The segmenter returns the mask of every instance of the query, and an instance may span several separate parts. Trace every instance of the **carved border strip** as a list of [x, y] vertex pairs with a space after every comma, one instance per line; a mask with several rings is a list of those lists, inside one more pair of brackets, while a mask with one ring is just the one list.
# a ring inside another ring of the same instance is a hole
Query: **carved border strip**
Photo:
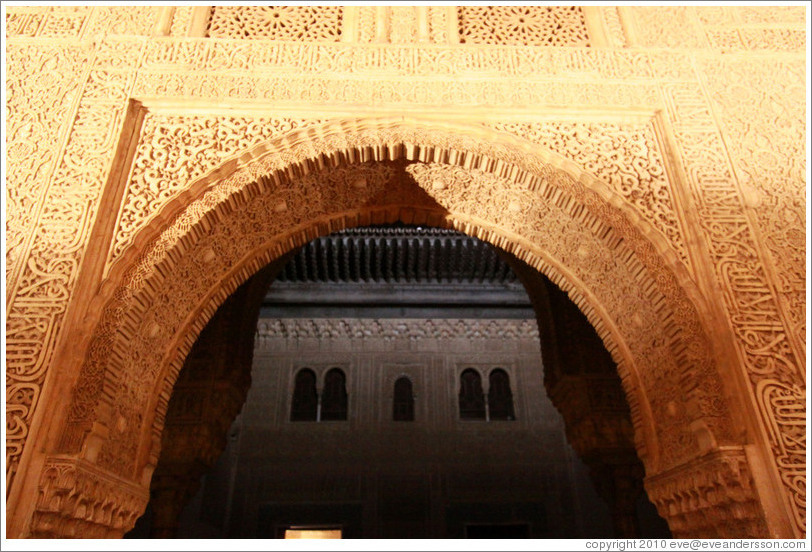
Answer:
[[266, 350], [270, 340], [311, 338], [328, 339], [352, 339], [373, 337], [377, 339], [407, 338], [413, 340], [430, 339], [453, 339], [460, 338], [481, 340], [510, 338], [533, 339], [539, 337], [538, 328], [535, 320], [498, 319], [479, 320], [475, 319], [353, 319], [346, 318], [334, 319], [282, 319], [260, 318], [256, 334], [255, 349]]
[[430, 76], [443, 75], [448, 79], [470, 78], [475, 75], [484, 78], [513, 79], [520, 81], [555, 78], [574, 79], [580, 84], [585, 80], [619, 79], [650, 80], [674, 72], [673, 63], [663, 63], [662, 58], [679, 61], [687, 55], [683, 52], [665, 52], [617, 49], [573, 48], [542, 48], [518, 46], [475, 46], [440, 44], [293, 43], [267, 41], [211, 40], [196, 38], [154, 38], [149, 41], [141, 69], [146, 72], [200, 74], [238, 74], [250, 71], [283, 71], [288, 74], [328, 76], [362, 74], [367, 78], [379, 75], [390, 78], [394, 76]]
[[97, 207], [115, 154], [115, 142], [123, 121], [128, 91], [133, 81], [131, 72], [108, 72], [98, 67], [107, 63], [102, 52], [97, 51], [83, 77], [72, 127], [66, 131], [67, 140], [41, 198], [39, 216], [30, 233], [31, 246], [20, 259], [21, 270], [16, 290], [10, 290], [7, 318], [9, 361], [7, 387], [7, 486], [11, 489], [16, 469], [23, 451], [52, 358], [53, 349], [73, 290]]
[[[696, 204], [701, 228], [713, 259], [712, 264], [730, 325], [736, 337], [735, 344], [746, 370], [752, 400], [758, 397], [757, 388], [761, 380], [777, 378], [777, 383], [798, 391], [793, 400], [799, 405], [805, 404], [805, 394], [799, 386], [800, 364], [795, 358], [781, 320], [780, 307], [772, 292], [759, 257], [759, 248], [746, 214], [745, 197], [730, 165], [731, 161], [712, 114], [711, 104], [698, 85], [664, 87], [669, 108], [668, 114], [677, 139], [690, 190]], [[782, 420], [776, 424], [776, 413], [759, 410], [763, 428], [769, 432], [778, 431], [768, 436], [773, 443], [775, 466], [787, 491], [787, 500], [794, 512], [793, 520], [797, 534], [805, 534], [805, 515], [798, 505], [806, 503], [805, 490], [797, 485], [798, 468], [793, 466], [805, 455], [805, 443], [802, 455], [793, 454], [791, 462], [777, 461], [788, 454], [780, 442], [797, 443], [797, 424]]]

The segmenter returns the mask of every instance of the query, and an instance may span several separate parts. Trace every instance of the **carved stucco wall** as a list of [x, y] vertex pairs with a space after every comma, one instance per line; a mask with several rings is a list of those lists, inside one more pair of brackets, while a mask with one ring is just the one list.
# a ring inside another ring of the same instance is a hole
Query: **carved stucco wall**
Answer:
[[[109, 366], [85, 362], [92, 336], [115, 330], [110, 319], [95, 328], [115, 288], [135, 275], [130, 267], [150, 265], [149, 244], [196, 197], [173, 231], [179, 238], [210, 207], [202, 192], [243, 164], [239, 153], [299, 128], [305, 129], [288, 146], [317, 143], [324, 121], [408, 115], [494, 130], [568, 159], [563, 168], [577, 167], [599, 179], [629, 222], [653, 242], [691, 301], [668, 299], [695, 335], [708, 334], [722, 373], [730, 376], [733, 414], [748, 429], [749, 457], [762, 455], [761, 465], [738, 454], [719, 464], [731, 467], [717, 478], [698, 464], [696, 480], [719, 481], [741, 471], [755, 470], [762, 508], [786, 511], [767, 520], [772, 535], [805, 533], [805, 216], [804, 8], [650, 7], [584, 8], [591, 47], [543, 47], [459, 44], [458, 14], [451, 8], [413, 8], [407, 13], [401, 8], [345, 7], [339, 42], [285, 42], [204, 37], [209, 15], [198, 8], [129, 7], [12, 8], [7, 11], [7, 189], [6, 193], [7, 473], [10, 534], [48, 533], [45, 512], [64, 517], [65, 503], [81, 498], [78, 486], [45, 484], [77, 477], [77, 461], [56, 455], [41, 475], [44, 457], [33, 448], [59, 452], [59, 428], [73, 415], [89, 421], [106, 417], [93, 397], [129, 389], [136, 405], [157, 392], [129, 381], [126, 373], [110, 388]], [[511, 190], [510, 181], [457, 168], [439, 158], [440, 165], [413, 165], [413, 176], [425, 176], [424, 190], [458, 215], [455, 222], [493, 237], [504, 248], [520, 247], [512, 218], [540, 215], [531, 196]], [[150, 426], [150, 412], [130, 411], [77, 435], [87, 473], [94, 473], [101, 489], [112, 476], [96, 466], [96, 440]], [[69, 530], [111, 535], [134, 520], [144, 495], [135, 483], [128, 499], [93, 505], [96, 514]], [[435, 177], [476, 186], [508, 215], [442, 197], [454, 192], [434, 185]], [[681, 484], [707, 488], [717, 484], [660, 474], [665, 490], [659, 506], [680, 514]], [[311, 200], [299, 191], [269, 208], [279, 214]], [[599, 203], [577, 193], [573, 196], [607, 224], [614, 220]], [[577, 223], [572, 222], [572, 251], [589, 258], [590, 250], [579, 250]], [[95, 384], [76, 387], [69, 415], [66, 400], [78, 380]], [[657, 386], [627, 381], [628, 392]], [[202, 247], [202, 256], [193, 272], [213, 260]], [[717, 427], [721, 441], [743, 442]], [[487, 221], [513, 232], [492, 234]], [[32, 498], [37, 487], [46, 488], [38, 505]], [[189, 347], [196, 332], [177, 338]], [[642, 325], [663, 317], [638, 315]], [[724, 412], [728, 406], [710, 406], [704, 412]], [[367, 198], [360, 175], [357, 196]], [[161, 331], [143, 320], [148, 334]], [[601, 329], [601, 315], [589, 319]], [[581, 308], [592, 308], [582, 293]]]

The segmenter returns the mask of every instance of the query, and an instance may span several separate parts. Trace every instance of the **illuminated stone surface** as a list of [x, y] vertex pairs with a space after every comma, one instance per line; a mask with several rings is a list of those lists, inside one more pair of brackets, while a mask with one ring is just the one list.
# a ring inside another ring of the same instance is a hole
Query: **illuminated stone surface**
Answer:
[[[325, 14], [284, 13], [284, 26], [254, 12], [237, 33], [205, 7], [70, 7], [7, 8], [6, 379], [8, 536], [120, 536], [144, 509], [173, 381], [198, 334], [229, 293], [266, 263], [317, 236], [344, 227], [397, 221], [456, 228], [510, 251], [565, 289], [595, 328], [616, 363], [631, 410], [636, 448], [646, 470], [646, 490], [677, 536], [804, 536], [806, 503], [805, 320], [805, 7], [587, 7], [562, 19], [578, 27], [551, 40], [540, 38], [554, 14], [538, 14], [509, 36], [471, 20], [478, 12], [449, 6], [312, 8]], [[506, 6], [498, 19], [503, 30], [518, 16]], [[224, 34], [207, 38], [209, 24]]]

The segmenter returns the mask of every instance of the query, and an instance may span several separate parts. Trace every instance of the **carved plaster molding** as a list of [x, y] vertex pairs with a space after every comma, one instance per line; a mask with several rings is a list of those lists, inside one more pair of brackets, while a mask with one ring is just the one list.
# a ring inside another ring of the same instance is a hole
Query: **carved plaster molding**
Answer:
[[752, 477], [749, 472], [749, 465], [743, 450], [736, 448], [728, 448], [711, 453], [687, 465], [674, 470], [646, 478], [645, 485], [649, 498], [668, 521], [674, 538], [683, 538], [703, 536], [707, 538], [756, 538], [768, 534], [764, 522], [764, 514], [755, 488], [751, 485]]
[[272, 319], [260, 318], [254, 347], [259, 350], [267, 350], [275, 339], [381, 339], [388, 341], [399, 339], [419, 340], [456, 339], [482, 340], [493, 339], [538, 339], [538, 330], [535, 320], [496, 319], [492, 320], [465, 319]]
[[149, 500], [148, 488], [126, 479], [119, 478], [87, 461], [66, 457], [50, 457], [43, 469], [36, 509], [31, 525], [29, 537], [36, 538], [72, 537], [85, 538], [119, 538], [134, 525], [135, 521], [143, 512]]

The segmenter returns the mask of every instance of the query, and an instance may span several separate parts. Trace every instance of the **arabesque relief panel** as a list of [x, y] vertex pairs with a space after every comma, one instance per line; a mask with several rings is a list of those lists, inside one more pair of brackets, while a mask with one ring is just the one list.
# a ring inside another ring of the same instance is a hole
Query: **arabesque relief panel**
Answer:
[[[107, 269], [131, 243], [132, 237], [156, 215], [164, 205], [193, 182], [230, 157], [274, 136], [280, 136], [303, 125], [318, 125], [321, 120], [313, 119], [212, 116], [184, 116], [146, 110], [135, 155], [123, 199]], [[687, 250], [676, 212], [655, 130], [651, 123], [626, 124], [610, 123], [572, 123], [564, 121], [548, 121], [535, 123], [491, 124], [493, 128], [521, 137], [573, 161], [608, 184], [638, 210], [639, 214], [664, 235], [683, 263], [690, 267]]]
[[112, 263], [131, 242], [132, 236], [155, 216], [166, 203], [191, 183], [219, 165], [227, 158], [243, 151], [275, 135], [279, 136], [312, 121], [290, 118], [210, 117], [185, 117], [178, 115], [158, 115], [148, 112], [144, 116], [139, 139], [116, 225], [117, 230], [108, 257], [108, 264]]
[[[125, 240], [102, 245], [102, 251], [117, 251], [162, 204], [160, 189], [141, 206], [124, 192], [112, 211], [99, 212], [101, 198], [130, 173], [117, 155], [131, 102], [234, 108], [232, 119], [249, 126], [254, 119], [301, 121], [375, 112], [467, 114], [487, 125], [522, 129], [526, 139], [556, 144], [551, 130], [539, 130], [536, 114], [568, 111], [580, 114], [568, 129], [595, 123], [607, 114], [663, 114], [655, 139], [670, 146], [651, 150], [653, 133], [620, 121], [599, 121], [616, 136], [627, 135], [617, 146], [634, 143], [639, 153], [613, 166], [634, 168], [638, 177], [649, 178], [657, 200], [641, 208], [642, 219], [668, 237], [704, 296], [721, 307], [723, 317], [701, 313], [723, 335], [731, 335], [739, 374], [773, 455], [772, 466], [783, 484], [797, 535], [805, 533], [805, 341], [802, 225], [805, 221], [802, 100], [804, 8], [638, 7], [600, 8], [610, 48], [443, 44], [454, 38], [438, 26], [433, 44], [353, 43], [298, 43], [257, 40], [186, 38], [194, 14], [181, 8], [159, 38], [163, 7], [110, 7], [9, 8], [6, 26], [8, 35], [7, 308], [7, 483], [13, 506], [19, 505], [16, 476], [35, 453], [25, 447], [29, 439], [45, 439], [38, 434], [42, 404], [59, 369], [73, 378], [75, 360], [57, 362], [53, 353], [69, 338], [63, 321], [83, 318], [80, 305], [69, 308], [72, 298], [98, 288], [103, 270], [90, 269], [99, 253], [87, 254], [92, 228], [116, 235], [118, 213], [132, 230]], [[219, 151], [195, 153], [210, 168], [256, 142], [231, 136]], [[178, 190], [201, 173], [186, 166], [154, 180]], [[660, 155], [676, 173], [656, 174]], [[272, 137], [273, 122], [257, 130], [263, 139]], [[237, 112], [258, 104], [265, 116]], [[505, 121], [488, 119], [495, 106]], [[639, 200], [631, 188], [625, 198], [632, 204]], [[180, 106], [172, 116], [189, 120]], [[760, 57], [736, 57], [741, 50]]]
[[[126, 72], [97, 71], [104, 50], [91, 51], [85, 43], [81, 48], [42, 46], [33, 41], [9, 48], [10, 76], [8, 83], [11, 105], [16, 101], [33, 102], [30, 111], [26, 108], [11, 112], [9, 126], [17, 138], [8, 150], [13, 155], [20, 155], [19, 165], [12, 156], [8, 164], [13, 165], [8, 188], [9, 206], [7, 236], [12, 247], [7, 251], [7, 370], [6, 375], [7, 417], [7, 483], [11, 486], [53, 356], [54, 349], [88, 241], [96, 210], [116, 149], [116, 143], [123, 119], [132, 75]], [[16, 62], [38, 71], [34, 76], [12, 66]], [[54, 136], [50, 128], [61, 128], [63, 134]], [[128, 50], [126, 57], [131, 60], [133, 51]], [[23, 98], [16, 99], [18, 89]]]

